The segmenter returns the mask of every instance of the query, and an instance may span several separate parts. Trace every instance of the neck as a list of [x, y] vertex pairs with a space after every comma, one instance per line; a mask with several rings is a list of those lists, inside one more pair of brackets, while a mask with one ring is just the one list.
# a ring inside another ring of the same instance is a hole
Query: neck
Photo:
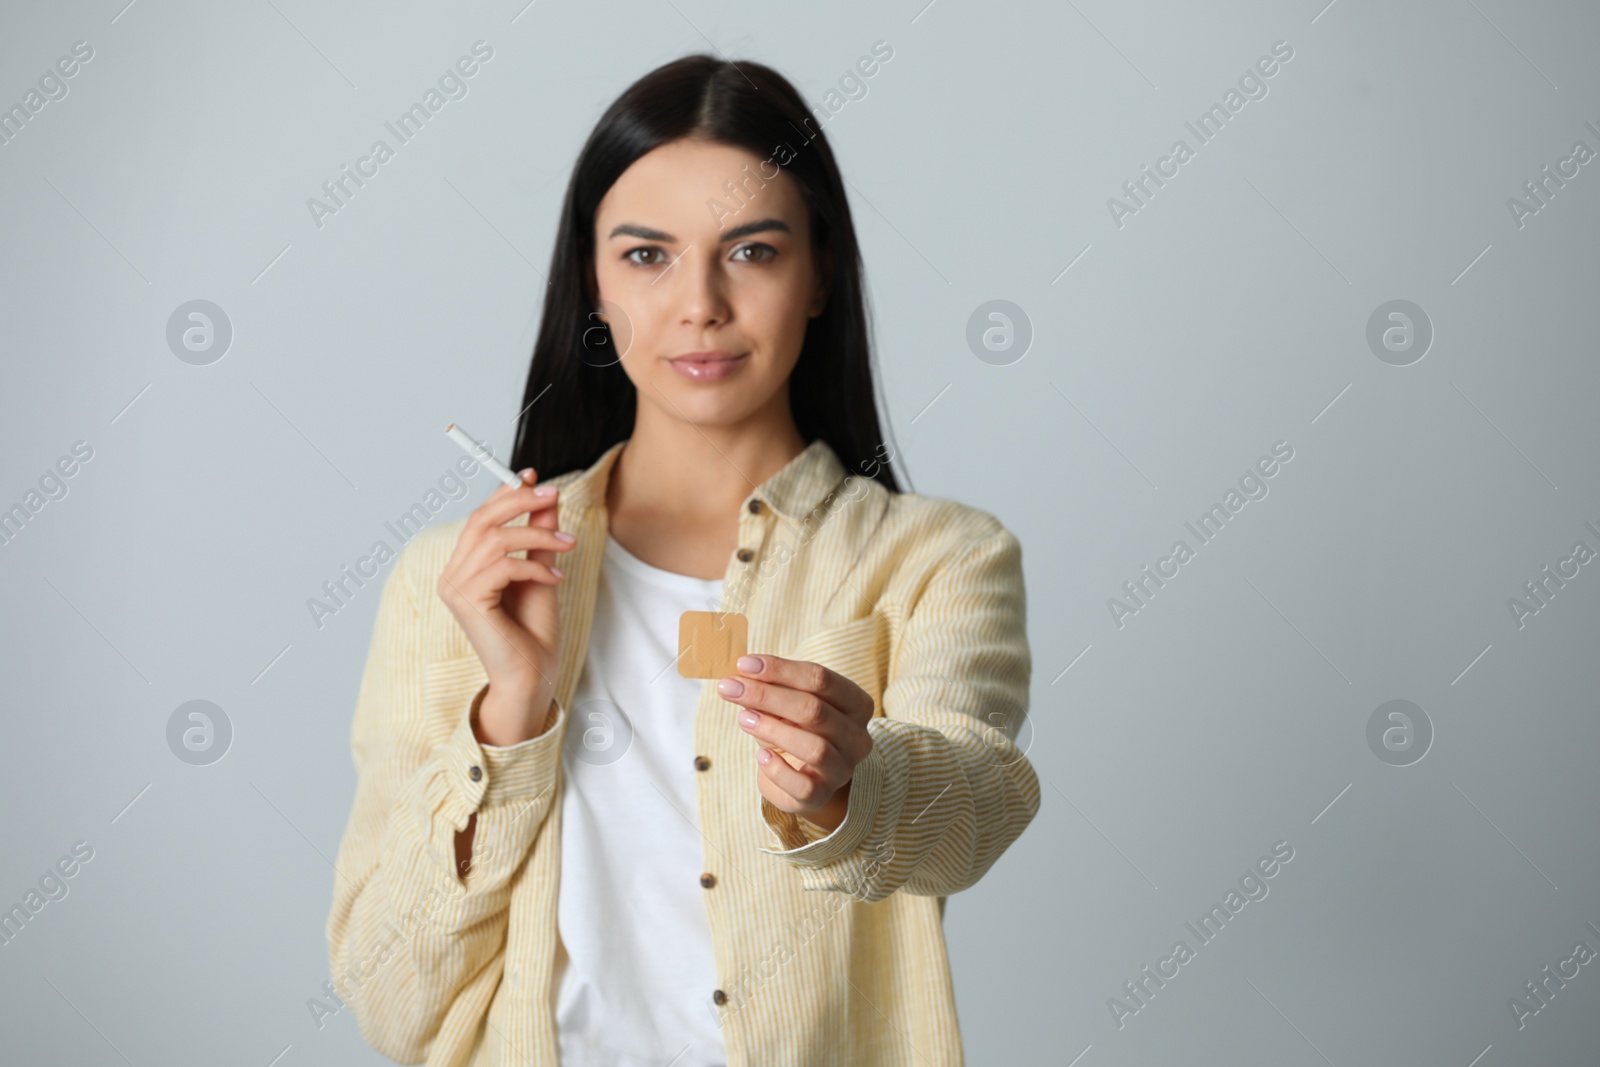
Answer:
[[731, 515], [745, 497], [799, 454], [806, 445], [791, 416], [785, 395], [780, 409], [772, 413], [758, 413], [742, 423], [717, 425], [697, 424], [657, 413], [656, 408], [640, 405], [633, 432], [614, 463], [606, 489], [606, 507], [613, 513], [669, 515], [710, 519]]

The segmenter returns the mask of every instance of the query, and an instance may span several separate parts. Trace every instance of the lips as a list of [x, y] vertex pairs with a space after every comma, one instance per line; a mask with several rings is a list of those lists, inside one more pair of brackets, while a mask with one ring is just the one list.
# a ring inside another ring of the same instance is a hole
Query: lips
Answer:
[[677, 363], [685, 363], [708, 364], [722, 362], [729, 362], [743, 357], [723, 350], [713, 350], [687, 353], [678, 357], [674, 357], [670, 362]]
[[682, 376], [695, 380], [707, 381], [721, 379], [733, 373], [747, 361], [748, 353], [736, 355], [722, 350], [687, 353], [669, 360], [670, 365]]

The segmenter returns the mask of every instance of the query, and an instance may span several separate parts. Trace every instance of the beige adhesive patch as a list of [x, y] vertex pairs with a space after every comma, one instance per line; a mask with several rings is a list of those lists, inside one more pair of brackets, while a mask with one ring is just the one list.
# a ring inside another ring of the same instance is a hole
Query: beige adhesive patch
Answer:
[[747, 617], [737, 612], [686, 611], [680, 616], [680, 624], [678, 669], [680, 676], [688, 678], [719, 678], [737, 673], [736, 660], [747, 653]]

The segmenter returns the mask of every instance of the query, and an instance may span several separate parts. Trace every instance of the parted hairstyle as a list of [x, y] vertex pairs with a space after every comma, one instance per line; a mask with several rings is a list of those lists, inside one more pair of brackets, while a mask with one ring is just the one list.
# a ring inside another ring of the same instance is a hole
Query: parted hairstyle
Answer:
[[778, 166], [797, 182], [810, 214], [813, 253], [818, 263], [831, 262], [825, 311], [808, 320], [802, 350], [789, 379], [791, 412], [806, 443], [822, 437], [849, 471], [900, 492], [879, 420], [859, 249], [843, 183], [830, 147], [799, 94], [784, 77], [765, 65], [696, 53], [664, 64], [633, 83], [604, 112], [579, 153], [564, 196], [538, 334], [534, 346], [512, 456], [512, 470], [533, 466], [541, 482], [573, 469], [587, 469], [606, 449], [632, 434], [637, 400], [635, 387], [621, 368], [610, 330], [600, 321], [593, 265], [595, 212], [607, 191], [632, 163], [658, 146], [694, 137], [745, 149], [764, 160], [758, 179], [773, 180]]

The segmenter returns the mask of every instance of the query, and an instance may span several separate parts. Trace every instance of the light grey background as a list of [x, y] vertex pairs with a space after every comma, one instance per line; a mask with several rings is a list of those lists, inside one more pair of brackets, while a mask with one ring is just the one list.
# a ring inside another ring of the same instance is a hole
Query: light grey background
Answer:
[[[1591, 162], [1519, 229], [1506, 202], [1580, 140], [1600, 152], [1599, 15], [1592, 4], [1305, 2], [751, 5], [689, 1], [322, 5], [307, 1], [9, 3], [0, 26], [0, 106], [15, 103], [79, 39], [95, 56], [0, 154], [0, 313], [5, 340], [0, 506], [10, 508], [80, 439], [94, 456], [1, 552], [4, 844], [0, 902], [9, 908], [80, 839], [95, 855], [0, 953], [0, 1029], [26, 1064], [378, 1064], [347, 1011], [318, 1028], [306, 1000], [321, 993], [334, 856], [355, 786], [347, 733], [379, 594], [373, 583], [318, 630], [305, 604], [432, 486], [460, 454], [439, 430], [456, 419], [503, 451], [510, 446], [560, 200], [576, 151], [606, 103], [655, 64], [704, 48], [776, 65], [815, 103], [880, 39], [895, 55], [825, 127], [847, 179], [865, 254], [891, 428], [917, 490], [990, 509], [1023, 540], [1035, 669], [1031, 757], [1044, 785], [1038, 818], [978, 887], [951, 898], [946, 922], [969, 1061], [975, 1064], [1579, 1065], [1600, 1057], [1600, 964], [1591, 963], [1519, 1030], [1507, 1001], [1582, 941], [1600, 951], [1595, 705], [1600, 566], [1590, 563], [1520, 628], [1506, 602], [1581, 540], [1600, 550], [1595, 294], [1600, 162]], [[316, 227], [305, 204], [480, 38], [495, 56], [338, 214]], [[1106, 202], [1156, 160], [1278, 40], [1295, 53], [1220, 133], [1119, 228]], [[1108, 605], [1281, 440], [1295, 456], [1137, 615], [1115, 624]], [[1295, 856], [1195, 959], [1119, 1028], [1110, 1005], [1277, 843]], [[179, 361], [165, 339], [173, 310], [196, 298], [220, 305], [235, 332], [225, 357], [205, 367]], [[1367, 745], [1367, 719], [1392, 698], [1419, 704], [1436, 734], [1420, 763], [1391, 767]], [[1368, 348], [1367, 318], [1395, 298], [1420, 305], [1436, 332], [1425, 358], [1397, 368]], [[234, 736], [222, 761], [190, 767], [167, 748], [168, 718], [197, 698], [224, 709]], [[1023, 308], [1034, 336], [1023, 358], [994, 366], [967, 347], [968, 316], [994, 298]], [[494, 485], [483, 474], [436, 521], [463, 517]]]

